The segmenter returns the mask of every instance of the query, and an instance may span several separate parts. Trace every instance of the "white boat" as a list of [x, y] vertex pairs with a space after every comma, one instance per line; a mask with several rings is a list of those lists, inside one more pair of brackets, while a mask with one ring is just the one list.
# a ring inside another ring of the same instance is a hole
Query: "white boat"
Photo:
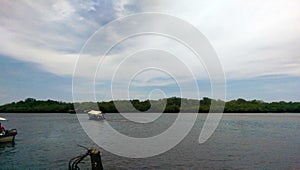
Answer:
[[0, 121], [6, 121], [8, 119], [1, 117], [0, 116]]
[[[14, 143], [15, 137], [17, 134], [17, 130], [15, 129], [10, 129], [12, 130], [7, 130], [0, 132], [0, 143], [7, 143], [9, 142]], [[8, 119], [1, 117], [0, 116], [0, 121], [6, 121]], [[1, 122], [0, 123], [1, 125]]]
[[104, 115], [105, 114], [100, 111], [92, 110], [88, 112], [88, 115], [89, 119], [94, 120], [101, 120], [105, 119]]
[[7, 130], [5, 134], [0, 134], [0, 143], [6, 143], [10, 142], [14, 143], [15, 137], [17, 134], [17, 130], [15, 129], [11, 129], [13, 130]]

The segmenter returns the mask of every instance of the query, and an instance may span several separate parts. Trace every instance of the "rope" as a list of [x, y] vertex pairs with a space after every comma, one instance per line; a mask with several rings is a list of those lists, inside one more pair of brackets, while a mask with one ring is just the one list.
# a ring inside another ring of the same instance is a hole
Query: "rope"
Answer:
[[69, 170], [80, 170], [80, 167], [79, 169], [78, 165], [86, 156], [90, 155], [90, 152], [88, 148], [84, 146], [77, 144], [78, 146], [83, 148], [87, 150], [87, 151], [86, 153], [75, 157], [71, 159], [70, 158], [69, 165]]

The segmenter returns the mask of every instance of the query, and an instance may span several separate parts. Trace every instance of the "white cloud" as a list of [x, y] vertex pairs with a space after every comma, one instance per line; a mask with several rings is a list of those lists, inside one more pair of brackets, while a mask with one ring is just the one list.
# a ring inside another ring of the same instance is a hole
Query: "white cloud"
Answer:
[[1, 8], [0, 23], [0, 32], [1, 36], [0, 47], [0, 53], [4, 55], [12, 57], [16, 59], [35, 63], [42, 69], [55, 74], [65, 76], [72, 76], [74, 65], [80, 49], [88, 37], [93, 32], [100, 26], [98, 24], [82, 17], [79, 21], [80, 16], [72, 5], [67, 1], [42, 1], [34, 2], [25, 0], [20, 2], [10, 1], [2, 2], [3, 8]]
[[[201, 32], [205, 34], [216, 50], [224, 67], [227, 78], [234, 79], [245, 79], [265, 75], [273, 75], [282, 74], [296, 76], [300, 76], [299, 68], [300, 64], [299, 59], [300, 57], [298, 52], [300, 41], [300, 12], [299, 8], [300, 4], [300, 0], [283, 1], [285, 0], [274, 0], [260, 1], [256, 0], [247, 2], [234, 0], [226, 1], [211, 1], [207, 0], [197, 1], [193, 0], [181, 1], [166, 0], [160, 1], [160, 5], [154, 6], [143, 6], [143, 10], [149, 12], [153, 11], [167, 13], [185, 20], [196, 26]], [[143, 1], [146, 5], [150, 1]], [[287, 63], [294, 63], [292, 65]]]
[[60, 1], [55, 1], [57, 2], [52, 5], [52, 10], [53, 14], [50, 14], [50, 18], [53, 20], [62, 20], [67, 18], [71, 16], [72, 16], [72, 15], [75, 11], [75, 9], [70, 5], [68, 1], [58, 0]]
[[[69, 1], [41, 1], [35, 2], [25, 0], [17, 2], [11, 1], [1, 2], [0, 17], [0, 32], [1, 36], [0, 53], [21, 60], [37, 63], [39, 67], [54, 74], [72, 76], [73, 68], [79, 51], [86, 40], [93, 32], [102, 26], [104, 21], [136, 12], [163, 12], [179, 17], [195, 25], [200, 31], [206, 35], [215, 48], [225, 69], [227, 78], [236, 79], [245, 79], [258, 76], [279, 74], [299, 76], [300, 61], [298, 51], [300, 42], [300, 26], [299, 22], [300, 16], [299, 7], [300, 1], [294, 0], [287, 2], [282, 0], [270, 1], [251, 1], [247, 2], [233, 0], [224, 2], [219, 1], [171, 0], [160, 1], [156, 0], [147, 0], [143, 1], [129, 0], [109, 2], [99, 2], [89, 1], [76, 4]], [[175, 54], [184, 64], [189, 65], [198, 78], [202, 78], [205, 73], [202, 66], [195, 62], [189, 53], [172, 42], [151, 37], [154, 39], [146, 38], [128, 42], [105, 59], [107, 67], [103, 67], [105, 75], [109, 75], [124, 56], [133, 50], [149, 49], [150, 48], [165, 49]], [[119, 38], [118, 31], [124, 28], [113, 29], [103, 40], [110, 42]], [[91, 53], [85, 53], [83, 57], [87, 61], [86, 65], [88, 69], [91, 64], [100, 61]], [[140, 65], [151, 62], [151, 58], [145, 58], [135, 64]], [[153, 22], [154, 27], [164, 27], [163, 23]], [[112, 16], [104, 16], [100, 14], [112, 14]], [[82, 75], [90, 73], [89, 69]], [[98, 10], [105, 3], [105, 7]], [[165, 62], [162, 57], [161, 62]], [[176, 73], [180, 75], [180, 70]], [[127, 71], [122, 73], [126, 75]]]

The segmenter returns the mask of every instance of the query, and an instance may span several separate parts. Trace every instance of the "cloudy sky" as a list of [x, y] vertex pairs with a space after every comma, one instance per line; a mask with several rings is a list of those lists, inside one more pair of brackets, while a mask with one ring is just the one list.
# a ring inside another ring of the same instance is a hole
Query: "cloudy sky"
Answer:
[[[167, 14], [178, 18], [196, 27], [207, 39], [216, 51], [226, 76], [227, 84], [227, 100], [234, 99], [241, 97], [248, 99], [261, 99], [267, 101], [300, 101], [300, 21], [300, 0], [285, 0], [244, 1], [230, 0], [224, 1], [194, 0], [118, 0], [114, 1], [104, 0], [86, 1], [80, 0], [69, 1], [61, 0], [54, 1], [2, 0], [0, 7], [0, 64], [1, 68], [0, 77], [0, 104], [21, 100], [30, 97], [41, 99], [50, 99], [66, 101], [72, 101], [72, 79], [76, 64], [82, 67], [80, 73], [76, 74], [83, 83], [93, 72], [91, 64], [102, 62], [95, 76], [95, 87], [97, 100], [111, 100], [110, 88], [112, 84], [116, 91], [115, 98], [127, 98], [128, 92], [121, 89], [130, 85], [129, 90], [131, 98], [139, 98], [144, 99], [152, 95], [157, 95], [154, 99], [166, 96], [181, 96], [177, 83], [182, 83], [189, 87], [189, 83], [196, 81], [198, 85], [200, 96], [210, 96], [211, 92], [209, 81], [209, 75], [201, 63], [197, 63], [193, 54], [179, 43], [167, 37], [155, 35], [144, 35], [131, 38], [117, 45], [104, 57], [97, 53], [108, 44], [118, 40], [119, 32], [130, 32], [126, 25], [101, 32], [101, 28], [115, 20], [130, 15], [147, 12], [155, 12]], [[158, 19], [143, 21], [154, 27], [166, 28], [166, 24]], [[187, 87], [183, 97], [194, 97], [195, 91], [189, 91]], [[157, 64], [163, 66], [170, 66], [164, 70], [155, 68]], [[181, 29], [175, 28], [169, 32]], [[83, 90], [82, 94], [88, 93]], [[191, 71], [194, 77], [189, 74]]]

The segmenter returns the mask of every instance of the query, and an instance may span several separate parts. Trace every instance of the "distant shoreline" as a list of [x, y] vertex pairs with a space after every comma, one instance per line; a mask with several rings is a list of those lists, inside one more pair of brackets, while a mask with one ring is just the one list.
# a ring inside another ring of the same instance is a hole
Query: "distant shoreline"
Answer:
[[[243, 113], [230, 113], [222, 112], [223, 115], [243, 115], [247, 116], [256, 115], [283, 115], [300, 115], [300, 112], [286, 112], [266, 113], [262, 112], [252, 113], [248, 112], [250, 113], [245, 112]], [[80, 114], [88, 114], [86, 113], [78, 113], [60, 112], [0, 112], [0, 115], [11, 114], [69, 114], [73, 115]], [[201, 115], [201, 114], [205, 115], [210, 114], [221, 114], [219, 113], [196, 113]], [[131, 113], [138, 114], [143, 113], [145, 112], [133, 112]], [[179, 114], [177, 113], [169, 113], [165, 112], [163, 113], [170, 114]], [[120, 114], [118, 113], [105, 113], [108, 114]], [[193, 113], [188, 113], [182, 112], [185, 114], [195, 114]], [[154, 111], [153, 113], [155, 113]], [[149, 114], [151, 114], [150, 112]]]
[[[87, 110], [95, 110], [99, 109], [105, 113], [117, 113], [119, 112], [115, 105], [116, 101], [118, 105], [127, 106], [124, 108], [122, 108], [122, 112], [127, 112], [131, 113], [148, 111], [151, 107], [151, 112], [156, 113], [154, 112], [161, 113], [161, 112], [168, 113], [176, 113], [180, 112], [189, 113], [208, 113], [212, 102], [216, 103], [220, 105], [225, 105], [223, 113], [230, 113], [234, 114], [239, 113], [267, 113], [300, 113], [300, 102], [287, 102], [283, 101], [277, 102], [266, 102], [259, 100], [252, 100], [248, 101], [243, 99], [232, 100], [227, 102], [220, 100], [216, 100], [205, 97], [201, 100], [189, 99], [174, 97], [164, 99], [156, 100], [147, 100], [143, 101], [135, 100], [126, 100], [103, 102], [89, 102], [75, 103], [76, 107], [76, 112], [73, 103], [71, 103], [49, 100], [37, 100], [32, 98], [28, 98], [23, 101], [14, 102], [0, 106], [0, 113], [77, 113], [83, 113]], [[133, 107], [126, 107], [128, 106], [135, 106]], [[184, 102], [184, 105], [180, 104]], [[160, 104], [164, 103], [165, 105]]]

